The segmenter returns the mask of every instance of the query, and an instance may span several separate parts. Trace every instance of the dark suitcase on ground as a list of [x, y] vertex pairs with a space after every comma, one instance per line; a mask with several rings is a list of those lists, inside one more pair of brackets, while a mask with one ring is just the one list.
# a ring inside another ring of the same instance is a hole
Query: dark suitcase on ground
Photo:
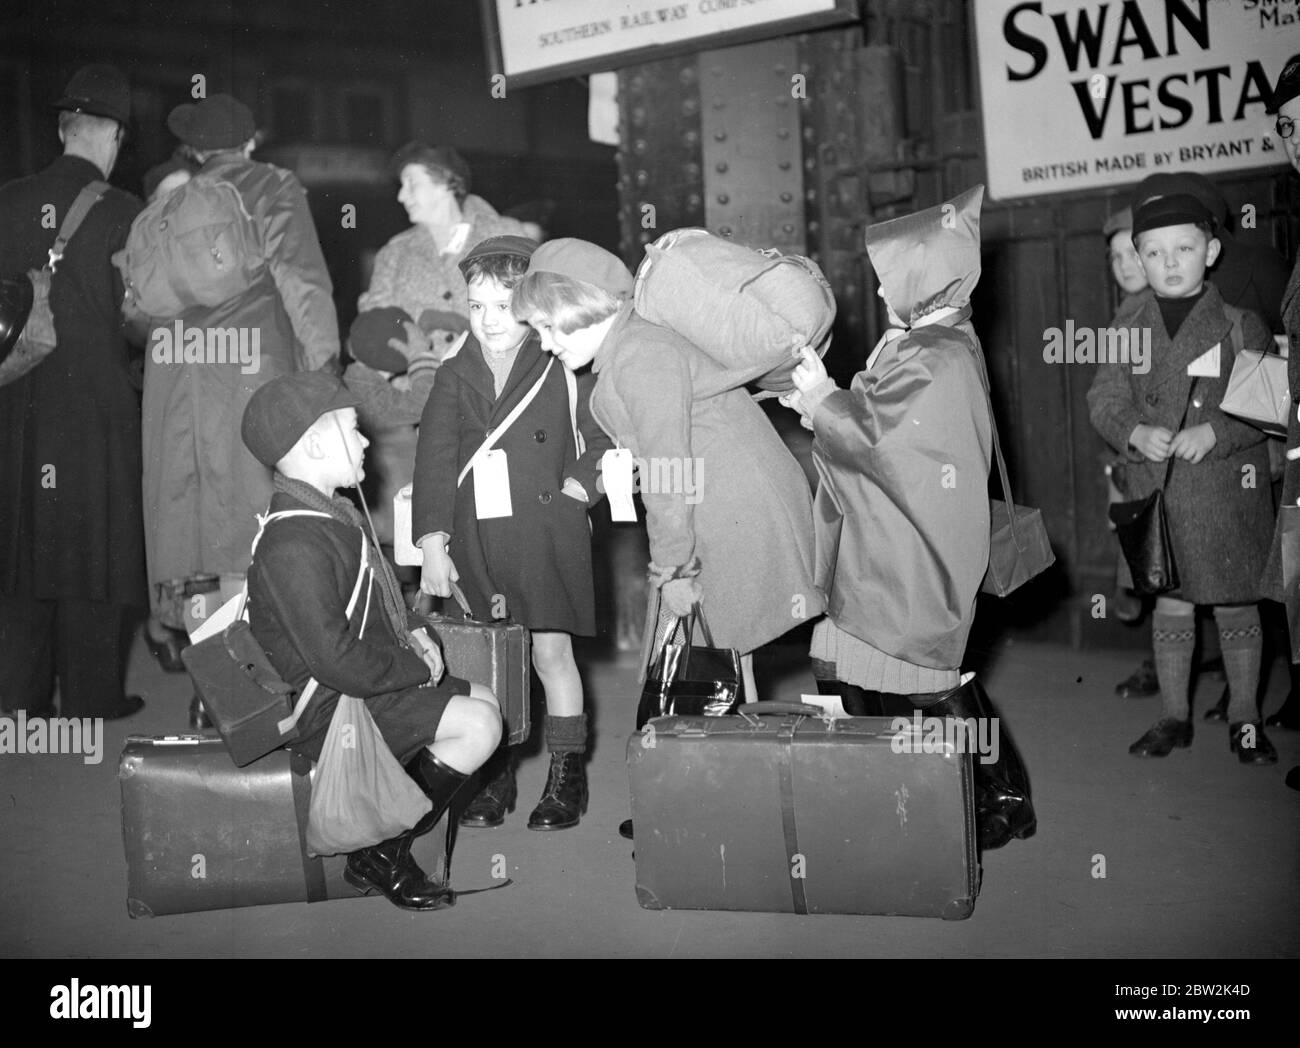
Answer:
[[[832, 721], [813, 715], [754, 715], [743, 712], [731, 717], [659, 717], [629, 739], [627, 751], [635, 832], [636, 892], [643, 908], [930, 916], [961, 920], [971, 914], [978, 888], [971, 753], [894, 753], [890, 718], [851, 718]], [[813, 707], [772, 703], [769, 707], [816, 711]]]
[[454, 676], [491, 687], [498, 700], [510, 745], [517, 745], [527, 740], [530, 732], [531, 635], [526, 627], [508, 621], [490, 622], [474, 620], [457, 587], [456, 592], [462, 604], [462, 615], [425, 615], [425, 620], [441, 640], [448, 672]]
[[341, 878], [346, 856], [307, 858], [303, 841], [310, 797], [309, 761], [291, 770], [291, 754], [280, 749], [242, 768], [235, 767], [220, 737], [190, 735], [159, 738], [128, 736], [119, 762], [123, 835], [128, 872], [128, 912], [135, 918], [195, 911], [361, 896]]

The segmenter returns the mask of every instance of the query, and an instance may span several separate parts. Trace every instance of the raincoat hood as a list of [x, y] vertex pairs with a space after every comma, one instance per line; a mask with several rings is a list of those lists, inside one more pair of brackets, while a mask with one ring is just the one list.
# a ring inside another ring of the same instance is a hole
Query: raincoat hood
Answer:
[[909, 326], [928, 313], [947, 306], [958, 308], [966, 306], [981, 274], [979, 219], [984, 190], [982, 183], [936, 207], [870, 226], [865, 233], [867, 251], [889, 305]]

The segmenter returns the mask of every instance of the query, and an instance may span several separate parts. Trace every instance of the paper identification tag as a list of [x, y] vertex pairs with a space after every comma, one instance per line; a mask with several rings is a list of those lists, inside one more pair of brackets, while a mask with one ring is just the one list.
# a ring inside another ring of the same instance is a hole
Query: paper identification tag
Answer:
[[1221, 344], [1217, 344], [1188, 365], [1187, 374], [1194, 377], [1219, 377], [1221, 372]]
[[601, 461], [601, 473], [610, 509], [611, 519], [616, 522], [635, 522], [637, 518], [633, 497], [633, 459], [630, 449], [618, 448], [605, 451]]
[[479, 457], [472, 470], [478, 520], [512, 516], [507, 456], [504, 450], [496, 448]]

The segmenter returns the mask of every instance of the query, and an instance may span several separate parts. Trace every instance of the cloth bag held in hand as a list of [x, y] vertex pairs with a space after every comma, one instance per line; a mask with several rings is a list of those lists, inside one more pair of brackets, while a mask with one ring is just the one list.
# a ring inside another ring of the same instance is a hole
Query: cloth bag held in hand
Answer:
[[[432, 807], [432, 803], [395, 758], [361, 698], [340, 694], [314, 773], [306, 839], [309, 855], [316, 856], [350, 852], [388, 840], [413, 827]], [[361, 629], [363, 636], [370, 608], [369, 585]], [[370, 571], [363, 560], [362, 575], [368, 575]]]
[[1016, 505], [1012, 497], [1012, 491], [1000, 444], [987, 374], [981, 351], [974, 351], [988, 405], [994, 451], [1001, 490], [1006, 500], [990, 499], [990, 543], [989, 564], [980, 591], [1003, 598], [1051, 566], [1055, 559], [1041, 514], [1038, 509]]
[[[734, 713], [738, 705], [745, 701], [739, 654], [735, 649], [720, 649], [715, 646], [701, 606], [696, 604], [690, 616], [679, 618], [666, 632], [658, 653], [652, 655], [636, 717], [636, 730], [640, 730], [651, 719], [662, 716], [720, 716]], [[697, 618], [706, 646], [695, 646], [693, 640]], [[676, 642], [674, 638], [685, 627], [684, 643]]]
[[29, 372], [54, 351], [57, 342], [50, 302], [51, 279], [64, 255], [68, 245], [92, 207], [107, 193], [110, 185], [100, 179], [89, 183], [80, 191], [63, 219], [44, 267], [29, 270], [26, 276], [8, 281], [11, 289], [3, 297], [6, 313], [2, 327], [22, 327], [9, 353], [0, 358], [0, 387], [11, 383]]

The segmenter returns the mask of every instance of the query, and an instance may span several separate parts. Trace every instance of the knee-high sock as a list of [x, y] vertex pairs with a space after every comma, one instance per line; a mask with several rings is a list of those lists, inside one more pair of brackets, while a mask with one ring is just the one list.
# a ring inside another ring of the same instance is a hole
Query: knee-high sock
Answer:
[[1158, 610], [1153, 614], [1153, 654], [1162, 696], [1162, 715], [1180, 720], [1187, 720], [1189, 716], [1189, 687], [1195, 639], [1195, 614], [1172, 615]]
[[1258, 718], [1257, 699], [1262, 647], [1262, 633], [1257, 605], [1216, 607], [1214, 611], [1225, 670], [1231, 693], [1228, 711], [1228, 722], [1254, 721]]

